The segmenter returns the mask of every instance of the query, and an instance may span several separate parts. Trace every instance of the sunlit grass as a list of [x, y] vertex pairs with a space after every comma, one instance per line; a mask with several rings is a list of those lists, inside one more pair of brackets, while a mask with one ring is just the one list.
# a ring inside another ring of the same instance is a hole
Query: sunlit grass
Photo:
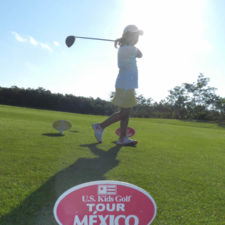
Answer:
[[[225, 220], [224, 190], [225, 182], [225, 129], [211, 123], [202, 123], [160, 119], [145, 119], [131, 118], [130, 125], [136, 129], [135, 137], [139, 142], [136, 147], [125, 147], [119, 148], [114, 144], [117, 139], [115, 131], [119, 124], [115, 124], [107, 129], [104, 134], [104, 141], [101, 145], [96, 143], [90, 124], [101, 121], [107, 117], [67, 113], [6, 106], [0, 106], [0, 225], [49, 225], [56, 224], [52, 215], [53, 205], [60, 194], [71, 187], [87, 181], [104, 179], [125, 181], [139, 186], [147, 190], [155, 200], [158, 207], [157, 216], [153, 224], [168, 225], [188, 225], [192, 224], [213, 225], [223, 225]], [[57, 136], [58, 132], [52, 128], [52, 122], [59, 119], [71, 120], [73, 126], [71, 130], [64, 132], [64, 136]]]

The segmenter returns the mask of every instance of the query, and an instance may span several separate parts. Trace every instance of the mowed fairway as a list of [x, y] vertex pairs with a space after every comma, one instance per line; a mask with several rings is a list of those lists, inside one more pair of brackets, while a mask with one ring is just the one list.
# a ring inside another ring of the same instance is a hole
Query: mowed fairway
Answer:
[[[131, 118], [129, 126], [134, 127], [136, 131], [135, 137], [139, 142], [136, 147], [120, 147], [115, 144], [117, 137], [114, 132], [120, 123], [117, 123], [105, 130], [103, 144], [97, 144], [91, 127], [92, 123], [100, 122], [107, 117], [49, 111], [7, 106], [0, 105], [0, 225], [56, 225], [52, 214], [53, 206], [59, 195], [71, 187], [84, 182], [103, 179], [125, 181], [142, 187], [152, 195], [158, 207], [156, 219], [152, 224], [165, 225], [225, 225], [225, 128], [209, 123], [185, 122], [176, 120]], [[73, 125], [72, 130], [64, 132], [64, 136], [59, 136], [57, 131], [52, 128], [53, 121], [60, 119], [70, 120]]]

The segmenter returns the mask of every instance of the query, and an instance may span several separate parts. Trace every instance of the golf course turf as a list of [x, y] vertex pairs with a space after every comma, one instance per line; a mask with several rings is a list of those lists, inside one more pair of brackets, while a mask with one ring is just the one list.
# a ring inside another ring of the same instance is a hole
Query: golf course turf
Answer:
[[[97, 143], [90, 124], [102, 121], [107, 117], [42, 110], [0, 105], [0, 225], [56, 225], [52, 212], [55, 201], [62, 193], [75, 185], [94, 180], [117, 180], [132, 183], [146, 190], [154, 199], [157, 205], [157, 215], [152, 225], [225, 225], [225, 128], [213, 123], [194, 122], [163, 119], [153, 119], [131, 118], [129, 126], [134, 128], [136, 133], [133, 138], [138, 140], [137, 147], [122, 147], [116, 145], [117, 137], [115, 131], [119, 126], [119, 122], [105, 129], [102, 145]], [[72, 121], [72, 129], [60, 135], [58, 131], [52, 128], [53, 121], [62, 119]]]

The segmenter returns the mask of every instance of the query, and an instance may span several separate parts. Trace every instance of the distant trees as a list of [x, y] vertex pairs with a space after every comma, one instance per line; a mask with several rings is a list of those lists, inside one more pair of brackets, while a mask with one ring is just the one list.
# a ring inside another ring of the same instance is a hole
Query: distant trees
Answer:
[[15, 86], [9, 88], [0, 88], [0, 104], [29, 107], [45, 109], [62, 111], [80, 113], [104, 115], [113, 113], [115, 111], [115, 107], [109, 102], [99, 99], [101, 98], [94, 99], [92, 98], [78, 97], [71, 95], [54, 94], [49, 91], [42, 88], [34, 89], [22, 89]]
[[223, 121], [225, 122], [225, 98], [219, 97], [218, 98], [215, 103], [215, 107], [217, 111], [218, 113], [219, 111], [219, 120], [220, 122]]
[[217, 121], [225, 120], [225, 99], [220, 97], [215, 94], [216, 88], [208, 86], [209, 78], [204, 77], [204, 76], [201, 72], [198, 77], [196, 82], [192, 83], [184, 83], [180, 86], [175, 87], [169, 91], [169, 94], [165, 100], [161, 100], [159, 103], [155, 102], [154, 104], [152, 99], [146, 99], [141, 95], [137, 97], [138, 102], [138, 106], [134, 108], [133, 114], [134, 116], [143, 117], [173, 118], [178, 119], [184, 119], [207, 120], [219, 120]]
[[[204, 75], [200, 73], [195, 83], [184, 83], [179, 86], [177, 86], [170, 90], [167, 98], [158, 102], [154, 102], [152, 98], [147, 99], [142, 95], [137, 96], [138, 105], [132, 110], [132, 116], [137, 117], [147, 117], [145, 118], [153, 117], [162, 118], [185, 119], [204, 120], [225, 121], [225, 98], [216, 95], [215, 92], [216, 88], [208, 86], [209, 78], [204, 77]], [[44, 88], [32, 89], [24, 89], [14, 86], [10, 88], [0, 88], [0, 104], [31, 107], [38, 108], [70, 112], [91, 114], [104, 115], [111, 115], [117, 108], [109, 102], [102, 100], [99, 98], [95, 99], [91, 98], [79, 97], [71, 95], [54, 94]], [[112, 99], [115, 93], [112, 91], [110, 98]]]
[[216, 109], [223, 114], [225, 114], [225, 98], [222, 98], [220, 97], [216, 100], [215, 105]]
[[218, 105], [216, 108], [216, 103], [220, 97], [215, 94], [216, 88], [210, 87], [208, 86], [209, 78], [204, 77], [204, 75], [200, 73], [196, 83], [184, 83], [180, 86], [176, 86], [174, 89], [169, 91], [170, 94], [167, 98], [168, 103], [173, 107], [173, 111], [176, 117], [183, 119], [187, 119], [191, 118], [203, 120], [208, 119], [209, 111], [218, 109]]

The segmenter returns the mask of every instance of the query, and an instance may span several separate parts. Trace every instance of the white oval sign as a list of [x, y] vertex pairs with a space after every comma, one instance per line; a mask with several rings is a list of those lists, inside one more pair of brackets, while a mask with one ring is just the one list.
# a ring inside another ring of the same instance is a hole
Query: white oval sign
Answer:
[[70, 121], [64, 120], [57, 120], [59, 121], [55, 121], [53, 124], [53, 128], [54, 128], [60, 131], [60, 132], [64, 132], [62, 131], [67, 130], [71, 128], [72, 127], [72, 123]]
[[137, 186], [124, 182], [103, 180], [105, 181], [97, 181], [85, 183], [74, 187], [68, 190], [59, 197], [54, 206], [54, 217], [59, 225], [147, 225], [151, 224], [155, 217], [157, 208], [154, 199], [143, 189]]

